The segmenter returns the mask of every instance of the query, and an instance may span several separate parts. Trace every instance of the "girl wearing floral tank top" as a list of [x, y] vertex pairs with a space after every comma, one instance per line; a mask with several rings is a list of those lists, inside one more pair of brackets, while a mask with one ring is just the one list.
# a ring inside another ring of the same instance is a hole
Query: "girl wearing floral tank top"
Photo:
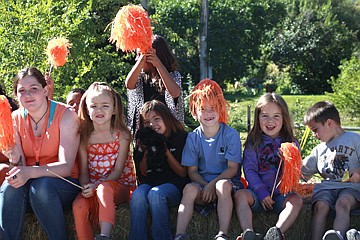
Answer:
[[83, 188], [82, 192], [78, 195], [73, 204], [73, 210], [75, 222], [75, 227], [78, 239], [94, 239], [93, 227], [94, 229], [98, 224], [100, 228], [100, 233], [94, 237], [97, 239], [110, 239], [112, 229], [115, 223], [115, 205], [121, 203], [128, 202], [130, 197], [130, 193], [135, 187], [136, 181], [132, 159], [129, 150], [131, 139], [130, 133], [126, 126], [122, 101], [118, 93], [105, 83], [99, 82], [95, 82], [88, 89], [83, 96], [80, 104], [79, 115], [81, 123], [81, 141], [79, 150], [80, 160], [80, 169], [79, 180]]

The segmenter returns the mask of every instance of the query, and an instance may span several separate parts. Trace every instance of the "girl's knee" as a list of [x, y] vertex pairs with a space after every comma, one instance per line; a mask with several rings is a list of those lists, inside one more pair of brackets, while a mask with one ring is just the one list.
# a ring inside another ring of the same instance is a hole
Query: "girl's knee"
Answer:
[[162, 200], [166, 200], [166, 196], [160, 191], [152, 189], [151, 189], [148, 193], [147, 197], [150, 203], [157, 202]]

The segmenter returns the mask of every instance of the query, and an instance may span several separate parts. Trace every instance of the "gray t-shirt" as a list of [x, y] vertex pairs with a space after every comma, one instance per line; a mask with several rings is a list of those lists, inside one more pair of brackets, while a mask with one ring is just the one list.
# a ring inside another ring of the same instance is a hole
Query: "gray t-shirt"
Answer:
[[310, 179], [313, 174], [318, 173], [323, 177], [322, 183], [316, 184], [314, 192], [327, 189], [337, 189], [352, 188], [358, 191], [360, 190], [360, 183], [342, 182], [343, 175], [346, 171], [350, 171], [350, 173], [357, 168], [360, 168], [360, 135], [353, 132], [344, 132], [343, 134], [327, 142], [323, 142], [314, 148], [309, 156], [303, 159], [302, 173], [305, 179]]

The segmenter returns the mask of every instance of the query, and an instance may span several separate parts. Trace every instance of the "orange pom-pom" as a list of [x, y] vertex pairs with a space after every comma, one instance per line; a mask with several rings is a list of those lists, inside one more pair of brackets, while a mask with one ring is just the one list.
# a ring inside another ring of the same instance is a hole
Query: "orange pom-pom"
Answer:
[[121, 8], [118, 12], [115, 18], [111, 24], [111, 35], [109, 39], [111, 43], [115, 43], [118, 51], [119, 47], [121, 50], [126, 52], [130, 51], [134, 51], [139, 48], [142, 53], [145, 53], [152, 48], [152, 30], [150, 20], [147, 13], [143, 7], [139, 5], [128, 5]]
[[0, 95], [0, 150], [5, 150], [3, 151], [11, 150], [15, 145], [14, 128], [12, 119], [11, 114], [11, 107], [5, 95]]
[[220, 86], [214, 81], [210, 79], [203, 79], [195, 86], [190, 95], [190, 110], [192, 115], [195, 116], [197, 115], [197, 111], [206, 104], [208, 104], [216, 108], [216, 110], [219, 114], [219, 121], [226, 124], [228, 120], [228, 110], [230, 106], [228, 102], [225, 99], [222, 91]]
[[279, 187], [279, 191], [283, 194], [285, 194], [292, 191], [296, 188], [299, 183], [300, 178], [301, 174], [302, 160], [301, 156], [300, 151], [296, 145], [295, 143], [291, 143], [285, 142], [287, 143], [282, 143], [280, 149], [281, 150], [283, 155], [284, 165], [282, 170], [282, 174]]
[[55, 67], [59, 67], [65, 65], [65, 64], [67, 60], [67, 56], [69, 52], [69, 47], [70, 49], [71, 45], [68, 39], [61, 37], [57, 38], [55, 37], [48, 42], [48, 45], [46, 49], [46, 53], [48, 57], [48, 61], [51, 65]]

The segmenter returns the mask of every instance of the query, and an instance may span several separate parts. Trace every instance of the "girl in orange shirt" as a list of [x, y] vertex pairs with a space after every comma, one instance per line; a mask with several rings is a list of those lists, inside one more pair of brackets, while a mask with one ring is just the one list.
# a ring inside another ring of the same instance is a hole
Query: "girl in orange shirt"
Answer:
[[73, 204], [73, 210], [77, 235], [78, 239], [93, 239], [93, 227], [98, 224], [100, 228], [100, 234], [96, 235], [95, 239], [110, 239], [111, 233], [115, 220], [115, 205], [124, 202], [129, 200], [130, 191], [135, 185], [135, 175], [132, 160], [129, 154], [129, 147], [131, 140], [131, 135], [125, 124], [125, 120], [122, 100], [118, 93], [105, 83], [99, 82], [95, 82], [88, 89], [83, 96], [80, 104], [79, 115], [81, 123], [81, 131], [80, 129], [81, 141], [79, 150], [80, 158], [80, 169], [79, 180], [83, 187], [82, 192], [78, 195]]

